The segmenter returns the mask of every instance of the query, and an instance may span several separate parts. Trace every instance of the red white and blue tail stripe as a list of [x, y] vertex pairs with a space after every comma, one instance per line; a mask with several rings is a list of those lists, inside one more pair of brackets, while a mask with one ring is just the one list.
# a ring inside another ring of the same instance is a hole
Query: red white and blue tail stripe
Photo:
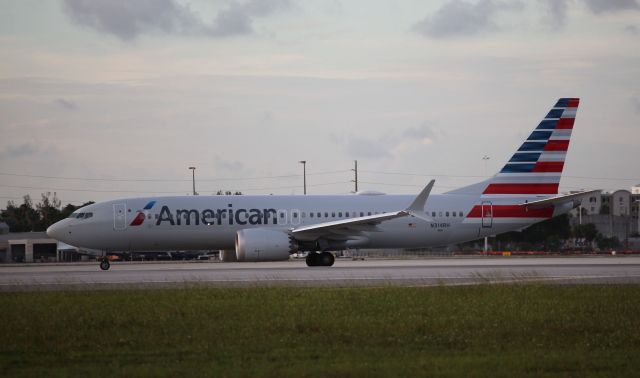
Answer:
[[579, 102], [579, 98], [561, 98], [550, 111], [497, 175], [490, 179], [481, 194], [485, 195], [553, 195], [557, 194]]

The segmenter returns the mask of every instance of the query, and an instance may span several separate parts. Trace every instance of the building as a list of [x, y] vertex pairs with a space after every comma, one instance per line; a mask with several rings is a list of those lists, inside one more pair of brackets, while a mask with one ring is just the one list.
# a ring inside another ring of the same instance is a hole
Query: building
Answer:
[[0, 263], [23, 263], [46, 262], [61, 262], [78, 261], [82, 259], [86, 254], [74, 247], [55, 240], [48, 237], [45, 232], [26, 232], [22, 233], [14, 233], [0, 234]]
[[[605, 192], [585, 197], [581, 200], [581, 206], [571, 212], [573, 225], [582, 222], [582, 224], [593, 223], [601, 234], [607, 237], [616, 237], [624, 243], [629, 243], [630, 239], [634, 239], [640, 237], [640, 223], [639, 218], [640, 196], [640, 186], [632, 188], [632, 191], [626, 190], [619, 190], [609, 193]], [[582, 216], [580, 216], [579, 210], [582, 209]], [[637, 189], [638, 193], [633, 193]]]

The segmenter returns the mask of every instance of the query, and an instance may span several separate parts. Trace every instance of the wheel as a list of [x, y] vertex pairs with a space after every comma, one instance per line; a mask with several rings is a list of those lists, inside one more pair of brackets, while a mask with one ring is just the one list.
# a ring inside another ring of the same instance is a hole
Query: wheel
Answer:
[[306, 261], [307, 266], [311, 267], [314, 266], [318, 266], [318, 253], [314, 252], [310, 252], [307, 254]]
[[100, 268], [105, 271], [110, 269], [110, 262], [106, 259], [105, 259], [100, 262]]
[[331, 266], [335, 263], [335, 258], [333, 254], [329, 252], [315, 253], [317, 252], [310, 252], [306, 258], [306, 262], [307, 266]]
[[322, 252], [319, 256], [320, 264], [318, 265], [325, 266], [331, 266], [335, 263], [335, 258], [333, 254], [329, 252]]

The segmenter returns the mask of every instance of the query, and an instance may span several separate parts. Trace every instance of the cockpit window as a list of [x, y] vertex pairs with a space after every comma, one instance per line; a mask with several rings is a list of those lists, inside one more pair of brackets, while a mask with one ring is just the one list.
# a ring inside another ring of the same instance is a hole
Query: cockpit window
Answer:
[[87, 219], [92, 217], [93, 215], [94, 214], [90, 212], [84, 213], [85, 212], [82, 212], [78, 213], [73, 213], [68, 217], [70, 218], [83, 219]]

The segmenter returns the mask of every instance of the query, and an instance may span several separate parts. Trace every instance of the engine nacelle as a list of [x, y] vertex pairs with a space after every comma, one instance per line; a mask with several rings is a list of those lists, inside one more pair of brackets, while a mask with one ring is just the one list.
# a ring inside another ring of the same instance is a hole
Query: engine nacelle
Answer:
[[237, 261], [241, 262], [250, 261], [281, 261], [289, 259], [290, 254], [298, 251], [298, 244], [287, 234], [281, 231], [262, 229], [254, 228], [256, 229], [247, 229], [239, 230], [236, 235], [236, 251]]
[[236, 251], [232, 249], [233, 250], [220, 250], [219, 253], [219, 257], [220, 261], [225, 262], [237, 262], [237, 258]]

